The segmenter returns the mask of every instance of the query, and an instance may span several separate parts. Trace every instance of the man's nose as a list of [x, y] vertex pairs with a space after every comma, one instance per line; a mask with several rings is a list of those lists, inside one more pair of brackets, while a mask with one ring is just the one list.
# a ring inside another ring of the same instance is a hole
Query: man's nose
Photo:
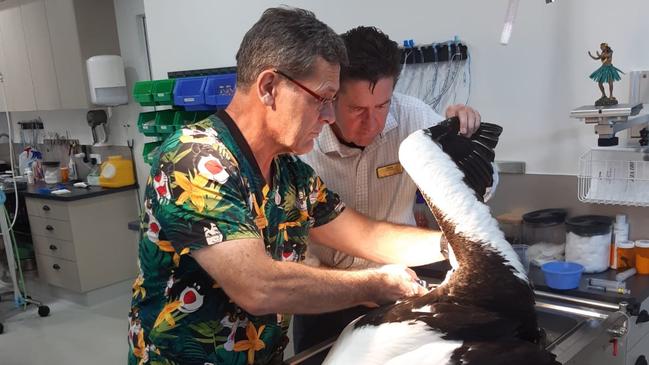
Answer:
[[320, 111], [320, 114], [319, 119], [323, 122], [327, 124], [332, 124], [336, 121], [335, 111], [332, 103], [326, 103]]

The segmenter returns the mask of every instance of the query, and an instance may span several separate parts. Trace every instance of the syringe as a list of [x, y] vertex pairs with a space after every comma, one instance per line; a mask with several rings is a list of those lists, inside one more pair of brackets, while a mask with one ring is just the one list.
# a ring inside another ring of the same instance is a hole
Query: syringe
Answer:
[[630, 290], [626, 288], [626, 282], [621, 282], [610, 280], [594, 278], [589, 278], [589, 284], [588, 288], [598, 290], [609, 292], [615, 292], [621, 294], [630, 294]]

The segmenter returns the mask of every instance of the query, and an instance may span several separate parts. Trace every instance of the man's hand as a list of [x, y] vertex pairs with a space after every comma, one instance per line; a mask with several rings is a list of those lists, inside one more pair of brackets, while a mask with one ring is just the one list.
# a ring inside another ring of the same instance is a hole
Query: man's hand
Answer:
[[461, 104], [456, 104], [454, 105], [450, 105], [446, 110], [446, 118], [457, 116], [460, 121], [460, 134], [468, 137], [472, 135], [479, 128], [481, 121], [481, 117], [479, 113], [471, 107]]
[[[385, 265], [376, 269], [372, 269], [380, 278], [379, 283], [380, 287], [376, 292], [375, 304], [380, 304], [391, 303], [409, 297], [425, 295], [429, 291], [417, 282], [418, 278], [414, 271], [402, 265], [390, 264], [392, 265]], [[367, 303], [366, 306], [373, 306]]]

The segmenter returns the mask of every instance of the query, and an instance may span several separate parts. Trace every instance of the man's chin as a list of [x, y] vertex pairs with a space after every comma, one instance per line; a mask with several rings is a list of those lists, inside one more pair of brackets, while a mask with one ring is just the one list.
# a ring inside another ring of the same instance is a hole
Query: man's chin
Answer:
[[307, 142], [305, 142], [293, 148], [293, 154], [298, 155], [303, 155], [308, 153], [312, 151], [314, 146], [314, 139], [312, 139]]

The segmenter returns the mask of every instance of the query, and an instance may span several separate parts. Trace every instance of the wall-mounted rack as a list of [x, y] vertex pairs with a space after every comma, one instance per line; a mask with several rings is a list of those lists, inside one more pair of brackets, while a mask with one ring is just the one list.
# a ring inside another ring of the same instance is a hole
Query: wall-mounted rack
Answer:
[[467, 46], [461, 43], [452, 42], [450, 43], [445, 43], [405, 47], [401, 48], [401, 63], [411, 64], [437, 62], [443, 62], [464, 60], [468, 59], [469, 55]]

